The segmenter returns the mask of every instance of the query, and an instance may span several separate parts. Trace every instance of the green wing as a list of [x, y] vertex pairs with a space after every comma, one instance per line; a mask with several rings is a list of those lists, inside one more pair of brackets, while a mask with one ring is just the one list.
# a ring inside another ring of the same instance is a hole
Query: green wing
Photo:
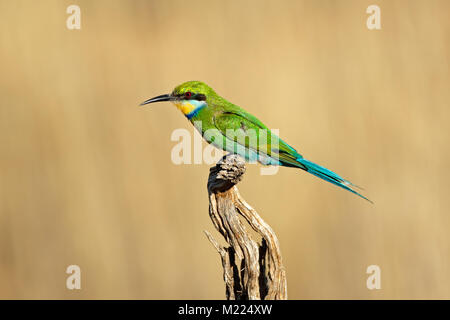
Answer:
[[306, 169], [306, 168], [296, 160], [302, 156], [295, 150], [268, 129], [262, 122], [252, 115], [242, 110], [232, 110], [230, 111], [224, 111], [216, 115], [214, 118], [215, 127], [227, 138], [243, 146], [259, 153], [263, 153], [271, 157], [275, 157], [286, 165], [289, 165]]

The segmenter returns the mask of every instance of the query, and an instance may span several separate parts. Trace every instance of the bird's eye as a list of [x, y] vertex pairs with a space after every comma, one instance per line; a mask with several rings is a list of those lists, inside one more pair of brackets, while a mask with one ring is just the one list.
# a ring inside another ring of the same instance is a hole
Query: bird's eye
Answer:
[[185, 95], [186, 98], [191, 98], [192, 94], [191, 92], [186, 92]]

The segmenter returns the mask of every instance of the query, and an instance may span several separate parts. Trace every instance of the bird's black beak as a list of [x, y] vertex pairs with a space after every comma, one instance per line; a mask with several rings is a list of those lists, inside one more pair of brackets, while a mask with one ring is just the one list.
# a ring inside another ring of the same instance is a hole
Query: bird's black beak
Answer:
[[147, 100], [140, 104], [141, 106], [144, 105], [156, 102], [166, 101], [170, 101], [171, 99], [171, 95], [169, 94], [165, 94]]

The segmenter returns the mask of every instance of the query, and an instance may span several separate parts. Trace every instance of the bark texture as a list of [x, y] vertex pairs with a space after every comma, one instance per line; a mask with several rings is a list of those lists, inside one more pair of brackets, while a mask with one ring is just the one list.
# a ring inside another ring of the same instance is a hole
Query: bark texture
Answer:
[[[228, 246], [220, 245], [209, 232], [205, 231], [208, 238], [220, 255], [222, 261], [224, 282], [226, 287], [226, 297], [230, 300], [287, 300], [287, 282], [278, 240], [273, 230], [240, 195], [236, 185], [242, 178], [245, 171], [245, 163], [239, 156], [230, 154], [222, 158], [210, 171], [208, 182], [209, 206], [209, 214], [214, 225], [227, 242]], [[259, 236], [245, 227], [247, 223]]]

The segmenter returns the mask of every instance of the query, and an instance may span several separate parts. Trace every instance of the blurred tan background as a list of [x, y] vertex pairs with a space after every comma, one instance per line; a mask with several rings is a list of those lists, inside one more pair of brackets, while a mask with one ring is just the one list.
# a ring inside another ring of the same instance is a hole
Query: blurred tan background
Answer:
[[[220, 258], [202, 232], [214, 229], [208, 215], [207, 165], [174, 165], [170, 159], [172, 130], [179, 128], [193, 129], [177, 109], [168, 103], [142, 108], [137, 105], [148, 98], [171, 91], [177, 85], [188, 80], [203, 80], [220, 94], [254, 114], [308, 158], [363, 186], [374, 205], [301, 171], [282, 167], [275, 176], [261, 176], [258, 165], [250, 166], [239, 191], [271, 225], [279, 237], [287, 273], [290, 299], [351, 299], [450, 298], [450, 181], [449, 166], [450, 1], [112, 1], [12, 1], [0, 0], [0, 298], [56, 298], [221, 299], [225, 297]], [[372, 4], [380, 5], [382, 30], [372, 32], [366, 28], [366, 8]], [[82, 273], [82, 290], [66, 290], [67, 265], [80, 265]], [[66, 8], [73, 3], [81, 7], [81, 30], [66, 29]], [[373, 264], [381, 266], [381, 290], [366, 289], [366, 268]]]

